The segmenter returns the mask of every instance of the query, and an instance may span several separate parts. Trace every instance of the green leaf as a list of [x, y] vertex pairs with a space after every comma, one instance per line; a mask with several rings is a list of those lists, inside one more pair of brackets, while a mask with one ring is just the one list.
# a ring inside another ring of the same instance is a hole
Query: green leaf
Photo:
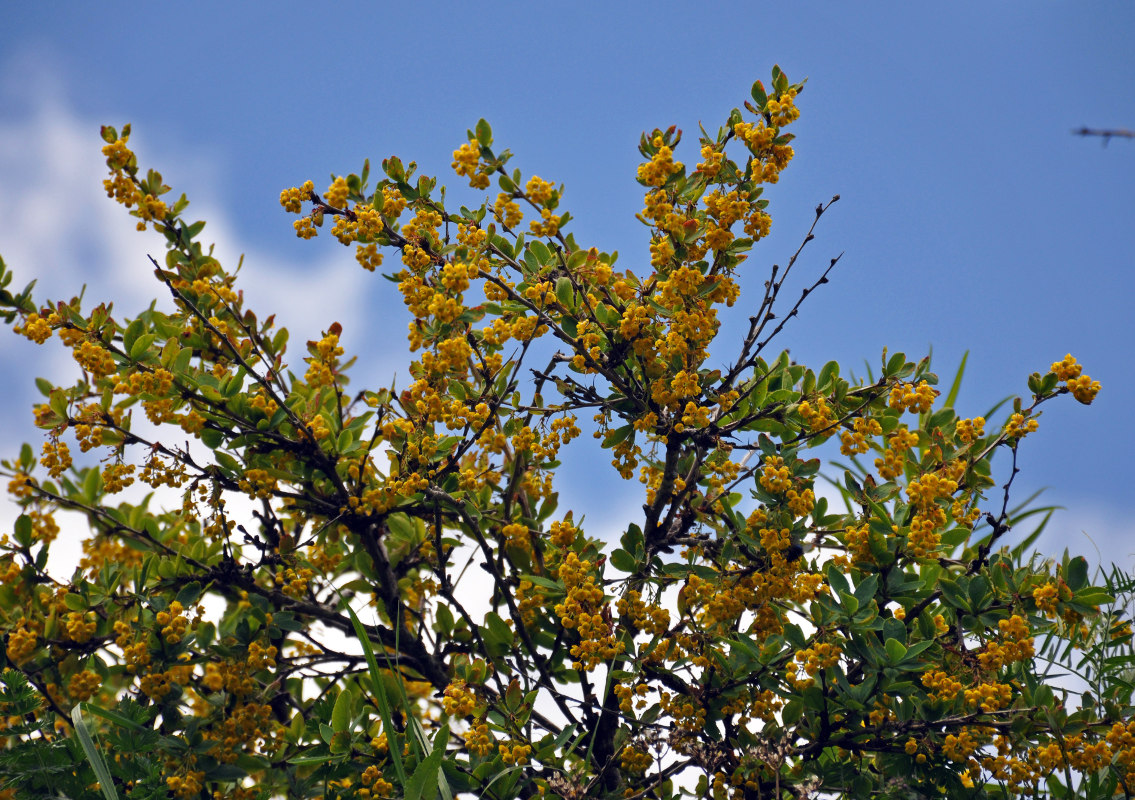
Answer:
[[825, 392], [832, 379], [838, 377], [840, 368], [838, 362], [834, 361], [828, 361], [821, 369], [816, 380], [816, 387], [818, 391]]
[[445, 724], [436, 731], [431, 751], [427, 757], [420, 762], [404, 786], [404, 797], [408, 800], [420, 800], [424, 798], [432, 800], [440, 793], [445, 798], [453, 797], [442, 769], [442, 765], [450, 733], [448, 724]]
[[1079, 556], [1069, 560], [1065, 567], [1064, 571], [1065, 579], [1070, 589], [1075, 593], [1082, 589], [1088, 585], [1088, 564], [1085, 558]]
[[901, 662], [906, 655], [908, 650], [906, 646], [896, 639], [890, 638], [886, 640], [884, 645], [890, 664], [897, 664]]
[[878, 574], [871, 574], [861, 580], [857, 585], [854, 592], [855, 597], [862, 603], [868, 603], [875, 595], [878, 589]]
[[[150, 730], [136, 721], [115, 711], [99, 707], [86, 702], [76, 705], [76, 710], [81, 707], [83, 711], [90, 712], [92, 715], [100, 717], [117, 725], [139, 733], [143, 733]], [[75, 710], [72, 713], [74, 716]]]
[[118, 800], [118, 796], [112, 777], [102, 756], [91, 737], [82, 715], [81, 705], [77, 705], [72, 709], [71, 716], [75, 733], [84, 752], [98, 779], [102, 795], [107, 800]]
[[943, 578], [939, 583], [938, 587], [941, 591], [944, 598], [952, 607], [966, 611], [970, 610], [969, 602], [967, 595], [961, 586], [956, 582], [952, 580]]
[[610, 555], [610, 562], [612, 566], [621, 571], [627, 573], [634, 573], [638, 565], [635, 559], [625, 550], [621, 548], [616, 548]]
[[236, 476], [241, 472], [241, 468], [239, 462], [229, 454], [222, 451], [214, 451], [214, 455], [218, 466], [231, 476]]
[[565, 309], [574, 310], [574, 290], [570, 279], [566, 276], [562, 276], [557, 279], [555, 286], [555, 293], [558, 301]]
[[489, 147], [493, 140], [491, 128], [488, 122], [483, 119], [479, 119], [475, 127], [475, 136], [478, 144], [484, 147]]
[[490, 638], [503, 643], [510, 648], [514, 644], [514, 634], [512, 630], [497, 613], [491, 611], [486, 613], [485, 619]]
[[407, 778], [402, 758], [401, 738], [395, 734], [396, 728], [393, 723], [392, 709], [385, 688], [372, 645], [362, 624], [355, 612], [340, 594], [340, 599], [350, 618], [356, 636], [362, 648], [366, 660], [371, 681], [373, 697], [378, 706], [384, 730], [388, 732], [390, 757], [393, 763], [398, 780], [404, 784]]
[[148, 351], [157, 337], [155, 333], [140, 335], [129, 349], [129, 356], [132, 361], [141, 361], [143, 357]]
[[968, 357], [968, 349], [963, 355], [945, 400], [942, 404], [943, 408], [952, 408], [960, 390], [961, 385]]
[[767, 103], [767, 94], [762, 82], [758, 80], [752, 85], [751, 94], [759, 110], [763, 111]]
[[211, 781], [238, 781], [248, 776], [248, 772], [235, 764], [219, 763], [205, 770], [205, 779]]
[[627, 424], [609, 432], [602, 442], [601, 447], [604, 449], [609, 449], [614, 447], [626, 440], [633, 432], [633, 424]]
[[331, 718], [331, 727], [335, 733], [347, 730], [352, 712], [353, 708], [353, 696], [349, 688], [345, 688], [338, 694], [333, 707]]
[[128, 352], [130, 352], [134, 343], [143, 332], [145, 328], [144, 322], [139, 318], [131, 322], [123, 333], [123, 348]]
[[850, 585], [844, 575], [835, 564], [829, 562], [825, 570], [828, 585], [837, 593], [842, 594], [850, 592]]
[[455, 618], [452, 611], [446, 603], [440, 601], [435, 608], [435, 617], [439, 633], [448, 638], [453, 632], [455, 625]]
[[552, 260], [552, 253], [550, 249], [543, 241], [537, 239], [529, 243], [528, 249], [536, 259], [538, 264], [542, 266], [549, 264]]
[[25, 514], [21, 514], [17, 518], [14, 524], [14, 533], [17, 543], [24, 547], [29, 547], [32, 542], [33, 525], [31, 517]]
[[898, 375], [906, 363], [906, 358], [904, 353], [899, 352], [892, 355], [885, 365], [884, 372], [884, 377], [888, 377]]

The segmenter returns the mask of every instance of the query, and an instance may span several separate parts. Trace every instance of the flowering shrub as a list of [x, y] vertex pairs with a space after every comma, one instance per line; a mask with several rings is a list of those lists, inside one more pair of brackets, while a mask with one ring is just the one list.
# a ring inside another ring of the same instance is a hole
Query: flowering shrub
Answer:
[[[617, 269], [616, 255], [576, 242], [559, 183], [512, 169], [482, 120], [453, 153], [453, 171], [485, 200], [474, 209], [445, 207], [436, 180], [391, 157], [373, 186], [369, 170], [335, 178], [321, 195], [309, 180], [279, 196], [302, 240], [329, 230], [370, 271], [387, 268], [409, 313], [409, 376], [399, 385], [346, 391], [350, 366], [337, 322], [307, 346], [303, 369], [286, 359], [287, 332], [248, 308], [232, 271], [213, 257], [157, 172], [140, 169], [125, 130], [103, 129], [107, 193], [167, 245], [153, 273], [174, 301], [122, 319], [74, 300], [43, 305], [0, 290], [1, 313], [28, 340], [70, 348], [80, 370], [73, 385], [49, 386], [34, 415], [45, 441], [2, 465], [21, 515], [0, 544], [0, 628], [4, 636], [0, 796], [233, 798], [610, 797], [984, 796], [1135, 792], [1135, 730], [1123, 681], [1101, 681], [1079, 697], [1047, 680], [1038, 660], [1038, 641], [1098, 654], [1130, 640], [1126, 628], [1098, 624], [1113, 598], [1088, 582], [1084, 559], [1029, 560], [1005, 538], [1019, 515], [1008, 504], [1019, 447], [1038, 427], [1039, 406], [1065, 394], [1089, 404], [1100, 388], [1070, 355], [1034, 376], [1004, 422], [957, 413], [927, 361], [885, 354], [876, 376], [851, 381], [834, 362], [814, 371], [769, 347], [837, 260], [787, 309], [779, 293], [799, 254], [767, 276], [745, 276], [747, 253], [771, 228], [765, 191], [789, 165], [801, 86], [779, 71], [713, 134], [702, 133], [695, 166], [681, 162], [680, 130], [655, 130], [640, 140], [649, 268]], [[585, 422], [643, 507], [613, 542], [599, 540], [557, 504], [554, 477], [562, 460], [591, 456], [577, 443]], [[63, 525], [84, 527], [80, 568], [69, 578], [51, 573], [49, 555]], [[838, 486], [843, 508], [818, 492], [821, 459], [807, 452], [830, 441], [850, 461]], [[743, 290], [757, 294], [741, 341], [711, 343]], [[1014, 467], [1002, 489], [990, 475], [998, 452]], [[123, 494], [143, 485], [156, 493], [128, 503]]]

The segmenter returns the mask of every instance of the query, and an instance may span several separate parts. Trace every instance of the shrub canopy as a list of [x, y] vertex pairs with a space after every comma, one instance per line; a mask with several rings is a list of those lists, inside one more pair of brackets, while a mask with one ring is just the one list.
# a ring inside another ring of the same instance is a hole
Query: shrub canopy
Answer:
[[[39, 305], [25, 292], [0, 291], [0, 309], [23, 337], [69, 347], [80, 369], [69, 386], [38, 381], [46, 400], [34, 412], [45, 441], [2, 465], [21, 514], [0, 548], [0, 624], [5, 642], [0, 708], [7, 719], [0, 773], [3, 797], [258, 798], [272, 797], [713, 798], [987, 796], [1135, 792], [1135, 730], [1116, 666], [1131, 634], [1109, 615], [1110, 594], [1091, 585], [1083, 558], [1030, 559], [1028, 539], [1008, 548], [1010, 526], [1036, 513], [1009, 503], [1020, 443], [1036, 431], [1039, 406], [1065, 394], [1089, 404], [1099, 389], [1071, 355], [1028, 378], [1028, 394], [1003, 413], [963, 416], [954, 406], [962, 369], [944, 394], [929, 362], [885, 353], [876, 370], [855, 380], [832, 361], [815, 369], [794, 362], [780, 344], [784, 327], [837, 263], [834, 258], [796, 299], [781, 294], [812, 232], [783, 268], [748, 276], [747, 252], [771, 229], [766, 191], [788, 165], [801, 85], [777, 70], [712, 134], [702, 129], [696, 165], [677, 161], [681, 130], [654, 130], [639, 142], [649, 254], [632, 270], [568, 232], [562, 185], [512, 168], [482, 119], [453, 153], [453, 170], [485, 199], [473, 208], [448, 208], [435, 179], [391, 156], [373, 183], [368, 164], [317, 193], [311, 180], [280, 194], [301, 239], [329, 230], [370, 272], [388, 268], [409, 313], [409, 372], [400, 383], [350, 389], [338, 322], [289, 362], [287, 331], [249, 308], [232, 271], [215, 258], [159, 173], [140, 168], [126, 129], [103, 128], [107, 193], [166, 245], [152, 273], [170, 299], [124, 317], [76, 299]], [[562, 460], [595, 458], [594, 448], [568, 443], [589, 430], [643, 510], [618, 523], [618, 541], [601, 541], [557, 501], [553, 480]], [[1048, 662], [1077, 652], [1095, 682], [1078, 694], [1052, 681]], [[69, 578], [51, 571], [61, 528], [84, 530], [81, 563]], [[722, 319], [745, 290], [751, 315], [739, 341], [715, 341]], [[1010, 463], [1000, 488], [990, 475], [994, 455]], [[831, 502], [817, 490], [823, 475], [835, 478]]]

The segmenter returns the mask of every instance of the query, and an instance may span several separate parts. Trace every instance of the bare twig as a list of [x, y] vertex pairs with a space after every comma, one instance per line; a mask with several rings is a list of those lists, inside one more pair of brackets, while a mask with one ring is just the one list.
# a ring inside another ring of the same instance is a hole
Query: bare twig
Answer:
[[1093, 136], [1102, 138], [1102, 146], [1106, 147], [1112, 138], [1122, 138], [1135, 139], [1135, 131], [1126, 129], [1094, 129], [1086, 127], [1082, 127], [1072, 131], [1074, 135], [1086, 137]]

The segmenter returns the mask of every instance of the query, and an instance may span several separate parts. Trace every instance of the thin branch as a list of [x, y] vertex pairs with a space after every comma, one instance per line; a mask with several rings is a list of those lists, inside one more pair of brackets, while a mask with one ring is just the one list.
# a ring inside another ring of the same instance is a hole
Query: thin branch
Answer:
[[1135, 139], [1135, 131], [1126, 129], [1094, 129], [1086, 127], [1072, 130], [1072, 134], [1084, 137], [1100, 137], [1102, 146], [1106, 147], [1112, 138], [1122, 138]]

